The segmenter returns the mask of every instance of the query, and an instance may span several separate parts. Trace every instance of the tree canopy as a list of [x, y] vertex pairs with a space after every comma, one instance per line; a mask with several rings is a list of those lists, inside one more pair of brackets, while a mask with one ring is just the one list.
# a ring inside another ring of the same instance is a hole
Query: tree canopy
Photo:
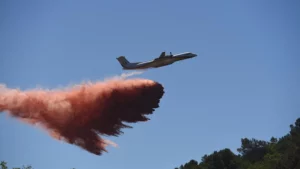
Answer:
[[241, 147], [237, 149], [239, 154], [234, 154], [230, 149], [226, 148], [219, 151], [215, 151], [209, 155], [204, 155], [199, 163], [194, 159], [174, 169], [300, 169], [300, 118], [298, 118], [293, 125], [290, 125], [290, 129], [289, 133], [282, 137], [278, 139], [272, 136], [269, 141], [245, 138], [241, 138]]

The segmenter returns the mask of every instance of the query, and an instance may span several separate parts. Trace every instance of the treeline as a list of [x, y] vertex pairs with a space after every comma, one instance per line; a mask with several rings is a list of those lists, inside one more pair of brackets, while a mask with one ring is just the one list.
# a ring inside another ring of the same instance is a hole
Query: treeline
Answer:
[[[16, 167], [11, 169], [34, 169], [32, 167], [32, 166], [29, 165], [25, 166], [23, 164], [22, 168], [20, 167]], [[0, 164], [1, 169], [8, 169], [7, 163], [4, 161], [3, 160]]]
[[[290, 129], [289, 133], [282, 137], [278, 139], [273, 137], [268, 141], [254, 139], [242, 138], [241, 141], [241, 147], [237, 149], [238, 153], [237, 155], [233, 153], [230, 149], [226, 148], [222, 150], [218, 151], [214, 151], [212, 154], [203, 156], [200, 162], [198, 162], [195, 160], [191, 160], [187, 163], [174, 169], [300, 169], [300, 117], [294, 122], [296, 123], [290, 125]], [[6, 162], [2, 161], [0, 164], [1, 169], [8, 169]], [[15, 169], [34, 169], [29, 165], [21, 168], [12, 168]]]
[[296, 123], [290, 125], [290, 129], [289, 133], [282, 137], [278, 139], [273, 137], [268, 141], [254, 139], [244, 138], [241, 139], [241, 147], [237, 149], [238, 153], [237, 155], [233, 153], [230, 149], [226, 148], [219, 151], [214, 151], [212, 154], [203, 156], [200, 162], [198, 162], [195, 160], [191, 160], [187, 163], [174, 169], [300, 169], [300, 117], [294, 122]]
[[[25, 165], [27, 166], [23, 165], [22, 167], [16, 167], [11, 169], [35, 169], [30, 165]], [[0, 167], [2, 167], [0, 169], [8, 169], [7, 162], [3, 161], [0, 163]], [[74, 169], [76, 168], [71, 168]]]

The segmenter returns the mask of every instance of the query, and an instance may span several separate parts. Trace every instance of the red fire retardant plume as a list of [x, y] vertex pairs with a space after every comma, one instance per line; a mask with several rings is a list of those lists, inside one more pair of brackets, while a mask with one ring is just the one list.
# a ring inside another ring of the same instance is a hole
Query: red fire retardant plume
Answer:
[[149, 120], [145, 115], [152, 114], [155, 108], [159, 108], [159, 103], [164, 93], [164, 89], [162, 85], [154, 81], [142, 79], [133, 79], [125, 80], [118, 79], [116, 80], [110, 80], [105, 82], [89, 83], [82, 84], [65, 90], [45, 90], [39, 89], [23, 91], [15, 89], [10, 89], [0, 85], [0, 112], [8, 112], [11, 116], [19, 119], [24, 122], [35, 125], [38, 125], [49, 132], [52, 137], [79, 146], [88, 151], [97, 155], [101, 155], [109, 142], [100, 137], [101, 135], [112, 136], [117, 136], [122, 133], [121, 129], [130, 127], [122, 122], [132, 123]]

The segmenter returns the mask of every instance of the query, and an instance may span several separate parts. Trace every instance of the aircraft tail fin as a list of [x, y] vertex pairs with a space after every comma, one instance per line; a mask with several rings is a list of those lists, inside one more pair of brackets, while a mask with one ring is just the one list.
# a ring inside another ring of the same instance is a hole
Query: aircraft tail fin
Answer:
[[126, 58], [125, 56], [121, 56], [117, 58], [118, 62], [120, 63], [123, 68], [124, 66], [125, 68], [126, 64], [130, 63]]

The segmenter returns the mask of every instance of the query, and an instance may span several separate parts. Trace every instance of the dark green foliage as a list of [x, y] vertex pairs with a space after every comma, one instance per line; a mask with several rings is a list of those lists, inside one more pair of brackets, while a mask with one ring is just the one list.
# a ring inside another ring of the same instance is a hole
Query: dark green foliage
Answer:
[[[298, 118], [295, 123], [295, 125], [290, 125], [290, 132], [286, 137], [282, 138], [285, 141], [281, 141], [280, 147], [279, 147], [281, 151], [285, 152], [282, 155], [282, 156], [279, 161], [277, 167], [276, 165], [276, 169], [300, 169], [300, 118]], [[283, 147], [284, 148], [286, 148], [285, 151], [283, 151]]]
[[1, 169], [9, 169], [7, 167], [7, 163], [3, 161], [0, 163]]
[[230, 149], [225, 149], [218, 151], [214, 151], [212, 154], [203, 156], [200, 163], [197, 163], [197, 161], [193, 160], [175, 169], [300, 169], [300, 118], [297, 118], [294, 125], [290, 125], [290, 132], [286, 135], [278, 139], [273, 137], [268, 141], [254, 139], [242, 138], [241, 141], [241, 147], [236, 150], [240, 153], [235, 155]]
[[[15, 167], [11, 169], [32, 169], [34, 168], [30, 165], [24, 166], [23, 164], [22, 168], [18, 167], [15, 168]], [[0, 163], [0, 167], [2, 167], [0, 169], [4, 169], [8, 169], [7, 164], [5, 161], [3, 161]], [[73, 168], [71, 169], [76, 169], [74, 168]]]
[[[7, 164], [7, 163], [3, 161], [0, 163], [0, 167], [2, 167], [0, 169], [4, 169], [8, 169]], [[22, 166], [22, 168], [19, 167], [15, 168], [11, 168], [14, 169], [33, 169], [33, 167], [29, 165], [25, 166]]]
[[253, 139], [249, 140], [248, 138], [245, 138], [241, 139], [241, 141], [242, 144], [240, 149], [239, 147], [237, 150], [240, 154], [241, 152], [242, 158], [243, 158], [251, 163], [255, 163], [259, 161], [263, 160], [263, 158], [266, 154], [267, 152], [267, 148], [268, 142], [260, 140]]
[[[237, 169], [237, 164], [238, 160], [236, 155], [229, 149], [224, 149], [217, 152], [216, 150], [213, 154], [203, 156], [201, 161], [199, 165], [199, 169], [217, 169], [221, 168], [232, 169]], [[185, 169], [187, 169], [186, 167]]]

